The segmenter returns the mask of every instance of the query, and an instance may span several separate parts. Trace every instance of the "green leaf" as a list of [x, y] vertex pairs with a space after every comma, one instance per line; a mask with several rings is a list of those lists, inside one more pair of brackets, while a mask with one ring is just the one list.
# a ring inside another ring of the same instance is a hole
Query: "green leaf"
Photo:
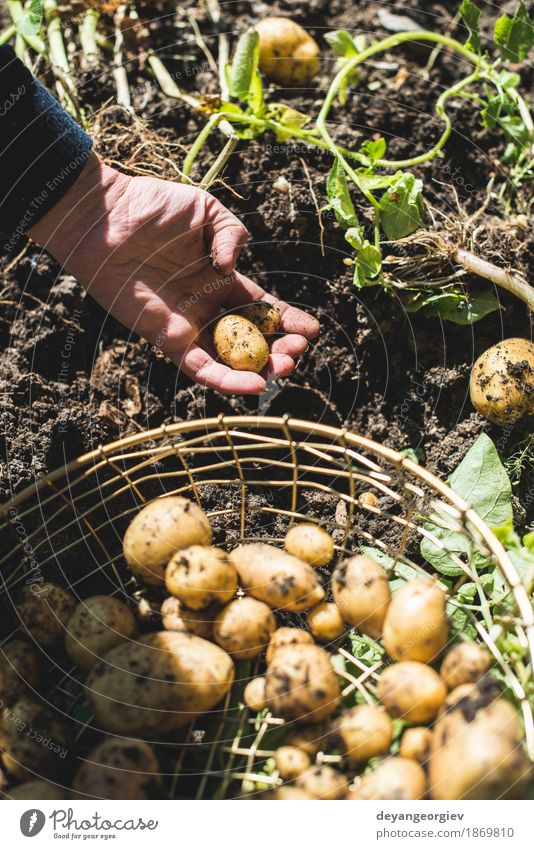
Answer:
[[377, 282], [375, 278], [380, 274], [382, 263], [382, 256], [380, 250], [363, 237], [363, 232], [362, 228], [351, 227], [345, 234], [345, 238], [349, 244], [353, 247], [356, 252], [354, 260], [354, 284], [359, 288], [363, 288], [371, 281]]
[[480, 320], [489, 314], [501, 308], [500, 304], [493, 292], [484, 290], [472, 292], [466, 295], [458, 292], [451, 292], [428, 296], [424, 293], [419, 293], [419, 296], [406, 305], [407, 312], [419, 312], [427, 318], [437, 317], [462, 325], [470, 325]]
[[38, 35], [41, 29], [44, 10], [44, 0], [31, 0], [30, 6], [26, 10], [24, 14], [16, 24], [18, 32], [24, 36], [34, 36]]
[[412, 233], [422, 224], [423, 204], [422, 198], [423, 184], [421, 180], [416, 178], [410, 173], [398, 172], [389, 189], [385, 192], [380, 201], [379, 213], [381, 226], [388, 240], [398, 240]]
[[293, 136], [294, 131], [298, 131], [306, 126], [310, 120], [309, 116], [294, 109], [282, 103], [275, 103], [269, 105], [268, 117], [271, 118], [284, 125], [287, 130], [278, 130], [276, 133], [277, 141], [283, 141], [288, 139]]
[[329, 208], [333, 210], [338, 221], [346, 228], [354, 227], [358, 227], [358, 220], [350, 195], [345, 173], [340, 160], [336, 156], [327, 182], [327, 195], [329, 203]]
[[324, 37], [328, 44], [333, 49], [337, 56], [344, 58], [352, 58], [360, 53], [365, 47], [366, 37], [361, 35], [353, 38], [349, 32], [345, 30], [334, 30], [326, 33]]
[[254, 115], [261, 116], [264, 112], [264, 108], [263, 85], [261, 76], [258, 70], [256, 69], [252, 78], [247, 99], [250, 107]]
[[502, 60], [516, 63], [521, 62], [528, 54], [534, 42], [533, 28], [524, 2], [520, 2], [512, 19], [506, 13], [496, 21], [494, 29], [494, 39], [499, 48]]
[[469, 34], [466, 44], [468, 48], [478, 53], [481, 51], [480, 29], [479, 24], [480, 24], [481, 10], [470, 0], [463, 0], [460, 12], [463, 21], [468, 30]]
[[385, 156], [387, 148], [386, 140], [381, 136], [378, 140], [369, 140], [363, 143], [360, 149], [359, 153], [361, 153], [369, 163], [369, 165], [374, 166], [375, 162], [381, 159]]
[[[477, 439], [449, 480], [450, 487], [468, 503], [491, 528], [498, 528], [513, 520], [513, 516], [510, 480], [502, 464], [493, 441], [485, 434], [481, 434]], [[425, 523], [425, 528], [434, 534], [443, 545], [443, 550], [427, 538], [423, 539], [420, 546], [421, 553], [425, 560], [441, 573], [454, 576], [462, 574], [463, 570], [451, 562], [450, 553], [454, 553], [466, 562], [470, 562], [478, 569], [488, 564], [481, 552], [473, 551], [471, 542], [467, 535], [441, 526], [438, 517], [433, 521]]]
[[259, 33], [254, 29], [249, 29], [240, 36], [236, 46], [229, 76], [229, 84], [231, 95], [243, 101], [248, 99], [254, 84], [259, 60]]

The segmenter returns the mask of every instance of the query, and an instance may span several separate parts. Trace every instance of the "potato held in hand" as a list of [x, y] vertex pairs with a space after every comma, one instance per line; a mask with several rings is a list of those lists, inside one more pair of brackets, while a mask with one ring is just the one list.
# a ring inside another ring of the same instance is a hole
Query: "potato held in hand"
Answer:
[[264, 602], [273, 608], [296, 612], [310, 609], [324, 599], [324, 591], [319, 582], [315, 570], [308, 564], [282, 550], [267, 544], [253, 543], [239, 546], [231, 552], [231, 558], [237, 570], [242, 587], [252, 596]]
[[417, 580], [406, 583], [395, 595], [388, 608], [383, 625], [383, 640], [387, 653], [395, 660], [410, 660], [429, 663], [441, 652], [447, 643], [448, 627], [445, 611], [446, 596], [442, 589], [434, 581]]
[[273, 304], [266, 301], [258, 301], [241, 308], [240, 314], [253, 323], [263, 335], [267, 336], [277, 333], [280, 327], [281, 321], [281, 314], [279, 309]]
[[221, 361], [234, 370], [254, 372], [259, 374], [265, 367], [269, 358], [269, 350], [266, 340], [256, 325], [242, 315], [225, 315], [217, 321], [213, 333], [214, 346]]
[[134, 518], [127, 529], [124, 538], [124, 557], [132, 572], [147, 585], [163, 586], [166, 565], [175, 552], [179, 549], [194, 545], [210, 545], [212, 538], [212, 530], [208, 519], [203, 510], [194, 502], [180, 496], [169, 496], [151, 501]]
[[175, 729], [209, 710], [224, 697], [232, 685], [234, 677], [234, 665], [229, 655], [219, 647], [192, 634], [173, 632], [160, 632], [141, 637], [138, 642], [128, 642], [115, 647], [92, 670], [86, 682], [86, 691], [99, 724], [108, 731], [123, 735], [138, 735], [154, 737]]
[[275, 17], [268, 17], [255, 26], [260, 38], [260, 44], [259, 67], [268, 79], [283, 85], [304, 85], [310, 82], [319, 70], [319, 47], [316, 41], [297, 23], [287, 18]]
[[511, 338], [502, 341], [488, 349], [478, 358], [473, 367], [470, 382], [470, 394], [472, 403], [476, 410], [492, 422], [503, 427], [513, 424], [525, 415], [534, 413], [534, 342], [520, 338]]

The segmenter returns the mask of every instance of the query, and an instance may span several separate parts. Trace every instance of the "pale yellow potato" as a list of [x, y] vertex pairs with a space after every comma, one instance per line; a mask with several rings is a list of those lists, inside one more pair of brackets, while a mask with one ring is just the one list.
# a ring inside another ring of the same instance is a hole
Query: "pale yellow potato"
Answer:
[[0, 747], [2, 751], [1, 760], [6, 770], [17, 778], [24, 780], [33, 780], [36, 776], [53, 779], [62, 776], [66, 769], [66, 761], [71, 753], [71, 742], [67, 724], [64, 715], [25, 696], [11, 706], [3, 708], [0, 714]]
[[157, 737], [189, 722], [197, 716], [211, 710], [226, 694], [232, 685], [234, 677], [234, 664], [229, 655], [221, 648], [192, 634], [168, 631], [153, 633], [115, 647], [92, 670], [86, 682], [86, 693], [95, 713], [97, 723], [106, 730], [121, 735], [139, 735], [145, 737]]
[[407, 583], [395, 594], [387, 610], [383, 625], [383, 642], [387, 652], [395, 660], [411, 660], [428, 663], [435, 659], [447, 644], [448, 634], [448, 624], [445, 611], [446, 595], [435, 581], [415, 580]]
[[98, 595], [90, 597], [79, 603], [66, 626], [65, 647], [69, 656], [82, 670], [87, 671], [112, 648], [133, 635], [136, 631], [136, 620], [128, 606], [118, 598]]
[[305, 752], [311, 759], [315, 759], [319, 751], [325, 748], [327, 744], [327, 736], [324, 731], [324, 729], [316, 724], [306, 725], [300, 723], [291, 730], [286, 739], [286, 743]]
[[302, 720], [308, 723], [321, 722], [332, 714], [338, 706], [340, 697], [340, 687], [338, 678], [332, 665], [330, 655], [319, 646], [302, 644], [280, 648], [275, 654], [267, 670], [265, 692], [267, 705], [276, 716], [289, 720]]
[[203, 510], [194, 502], [181, 496], [167, 496], [148, 503], [133, 519], [127, 529], [124, 538], [124, 557], [132, 572], [144, 583], [155, 586], [164, 586], [165, 567], [177, 550], [194, 545], [210, 545], [212, 538], [212, 530], [208, 519]]
[[384, 708], [367, 705], [358, 705], [343, 711], [333, 724], [330, 738], [333, 743], [340, 746], [350, 762], [364, 762], [373, 757], [386, 754], [391, 746], [393, 735], [393, 728], [391, 719]]
[[425, 765], [429, 757], [432, 743], [432, 729], [422, 726], [421, 726], [406, 729], [402, 735], [399, 752], [402, 757], [416, 761]]
[[261, 543], [243, 544], [232, 551], [231, 558], [237, 570], [241, 586], [252, 596], [266, 603], [272, 608], [294, 612], [298, 612], [309, 609], [323, 600], [325, 595], [324, 590], [320, 584], [315, 570], [308, 564], [282, 550], [270, 545]]
[[12, 639], [2, 645], [0, 649], [0, 698], [4, 705], [10, 704], [26, 693], [30, 689], [34, 689], [38, 686], [40, 678], [39, 669], [39, 656], [35, 646], [21, 639]]
[[77, 603], [75, 598], [72, 594], [56, 584], [47, 582], [40, 584], [25, 585], [20, 594], [20, 600], [16, 605], [16, 611], [22, 626], [37, 644], [47, 647], [56, 646], [64, 640], [65, 636], [66, 625], [73, 613]]
[[286, 781], [292, 781], [311, 766], [311, 761], [309, 756], [302, 750], [291, 746], [285, 745], [278, 748], [275, 752], [274, 760], [276, 768], [281, 778]]
[[29, 800], [33, 801], [44, 800], [54, 800], [67, 799], [69, 796], [68, 790], [64, 789], [57, 785], [43, 780], [36, 779], [25, 782], [14, 787], [5, 792], [6, 797], [13, 800]]
[[347, 799], [352, 800], [419, 800], [424, 797], [426, 790], [426, 776], [420, 764], [413, 760], [398, 756], [389, 758], [381, 763], [371, 772], [364, 775], [357, 787], [348, 794]]
[[268, 666], [272, 661], [275, 654], [281, 647], [292, 646], [303, 644], [313, 645], [314, 641], [312, 635], [307, 631], [303, 629], [290, 627], [281, 627], [274, 632], [270, 640], [266, 653], [266, 661]]
[[153, 747], [141, 740], [124, 739], [114, 737], [106, 739], [83, 758], [73, 778], [71, 799], [88, 799], [144, 800], [162, 798], [162, 792], [159, 765]]
[[440, 673], [448, 689], [452, 690], [463, 684], [475, 683], [487, 673], [491, 665], [491, 655], [485, 647], [475, 642], [462, 642], [452, 648], [446, 655], [441, 665]]
[[307, 612], [307, 624], [313, 636], [321, 642], [330, 642], [340, 637], [345, 631], [345, 625], [342, 617], [336, 604], [332, 602], [323, 602]]
[[345, 622], [377, 640], [381, 636], [384, 619], [391, 597], [387, 574], [382, 566], [374, 559], [366, 555], [356, 555], [338, 565], [333, 573], [332, 586], [334, 600]]
[[279, 331], [281, 320], [281, 314], [276, 305], [265, 301], [259, 301], [252, 304], [246, 305], [240, 309], [240, 314], [256, 325], [256, 326], [263, 335], [271, 335]]
[[213, 333], [213, 341], [215, 349], [221, 361], [234, 370], [260, 373], [267, 364], [269, 357], [269, 348], [264, 336], [253, 322], [241, 315], [229, 314], [219, 319], [215, 325]]
[[215, 620], [214, 629], [214, 640], [238, 661], [248, 660], [258, 656], [266, 649], [272, 635], [276, 629], [276, 621], [271, 609], [268, 605], [251, 597], [242, 597], [234, 600], [225, 605]]
[[523, 733], [516, 710], [511, 704], [502, 698], [495, 697], [496, 689], [486, 685], [484, 680], [477, 685], [462, 685], [451, 693], [447, 701], [447, 710], [443, 710], [435, 723], [429, 765], [429, 780], [431, 797], [435, 800], [524, 798], [525, 788], [532, 776], [532, 767], [523, 748]]
[[247, 684], [244, 690], [243, 698], [245, 705], [255, 712], [258, 712], [264, 709], [266, 705], [265, 696], [265, 692], [266, 680], [264, 676], [258, 676], [258, 677], [251, 679]]
[[216, 604], [200, 610], [191, 610], [184, 605], [173, 595], [164, 600], [161, 606], [161, 624], [165, 630], [192, 633], [207, 640], [213, 640], [213, 628], [215, 620], [220, 611], [220, 607]]
[[322, 527], [312, 523], [301, 523], [291, 528], [286, 535], [284, 542], [285, 549], [291, 554], [314, 566], [325, 566], [331, 561], [334, 554], [334, 543], [332, 538]]
[[344, 775], [334, 768], [326, 765], [312, 767], [302, 773], [296, 778], [296, 786], [316, 799], [329, 800], [337, 800], [346, 798], [348, 790], [348, 782]]
[[498, 343], [486, 350], [476, 361], [471, 372], [470, 393], [472, 403], [476, 410], [492, 422], [503, 427], [513, 424], [525, 415], [534, 413], [534, 343], [530, 340], [519, 338], [509, 338]]
[[319, 58], [320, 50], [317, 43], [301, 25], [287, 18], [277, 17], [266, 17], [255, 26], [260, 36], [260, 50], [259, 65], [261, 72], [269, 79], [282, 85], [293, 86], [308, 84], [318, 72], [320, 62]]
[[407, 722], [417, 724], [429, 722], [433, 720], [444, 702], [447, 695], [447, 690], [440, 676], [430, 667], [422, 663], [414, 661], [404, 661], [390, 665], [381, 675], [378, 684], [378, 693], [380, 699], [391, 716], [402, 718]]
[[294, 786], [281, 786], [272, 791], [270, 791], [261, 798], [272, 800], [296, 801], [303, 800], [310, 800], [314, 798], [303, 790]]
[[175, 553], [165, 569], [165, 581], [167, 590], [189, 608], [193, 610], [205, 609], [212, 604], [222, 605], [231, 600], [237, 589], [237, 572], [227, 553], [221, 549], [207, 546], [194, 545]]

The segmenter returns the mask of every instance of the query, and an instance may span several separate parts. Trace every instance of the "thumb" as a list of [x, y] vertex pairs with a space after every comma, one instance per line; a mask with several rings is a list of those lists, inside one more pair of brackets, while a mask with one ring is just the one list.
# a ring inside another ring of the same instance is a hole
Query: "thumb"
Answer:
[[249, 236], [248, 230], [232, 213], [213, 196], [209, 196], [207, 207], [207, 217], [208, 221], [205, 235], [213, 266], [216, 271], [226, 274], [233, 271], [241, 248]]

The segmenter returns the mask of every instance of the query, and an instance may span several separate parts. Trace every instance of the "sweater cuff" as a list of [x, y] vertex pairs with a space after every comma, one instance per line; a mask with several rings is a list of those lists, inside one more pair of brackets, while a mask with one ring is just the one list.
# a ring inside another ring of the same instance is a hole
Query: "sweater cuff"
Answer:
[[9, 47], [0, 47], [0, 250], [10, 253], [16, 250], [26, 231], [37, 223], [67, 192], [75, 182], [87, 161], [92, 149], [92, 140], [65, 111], [47, 89], [37, 81]]

